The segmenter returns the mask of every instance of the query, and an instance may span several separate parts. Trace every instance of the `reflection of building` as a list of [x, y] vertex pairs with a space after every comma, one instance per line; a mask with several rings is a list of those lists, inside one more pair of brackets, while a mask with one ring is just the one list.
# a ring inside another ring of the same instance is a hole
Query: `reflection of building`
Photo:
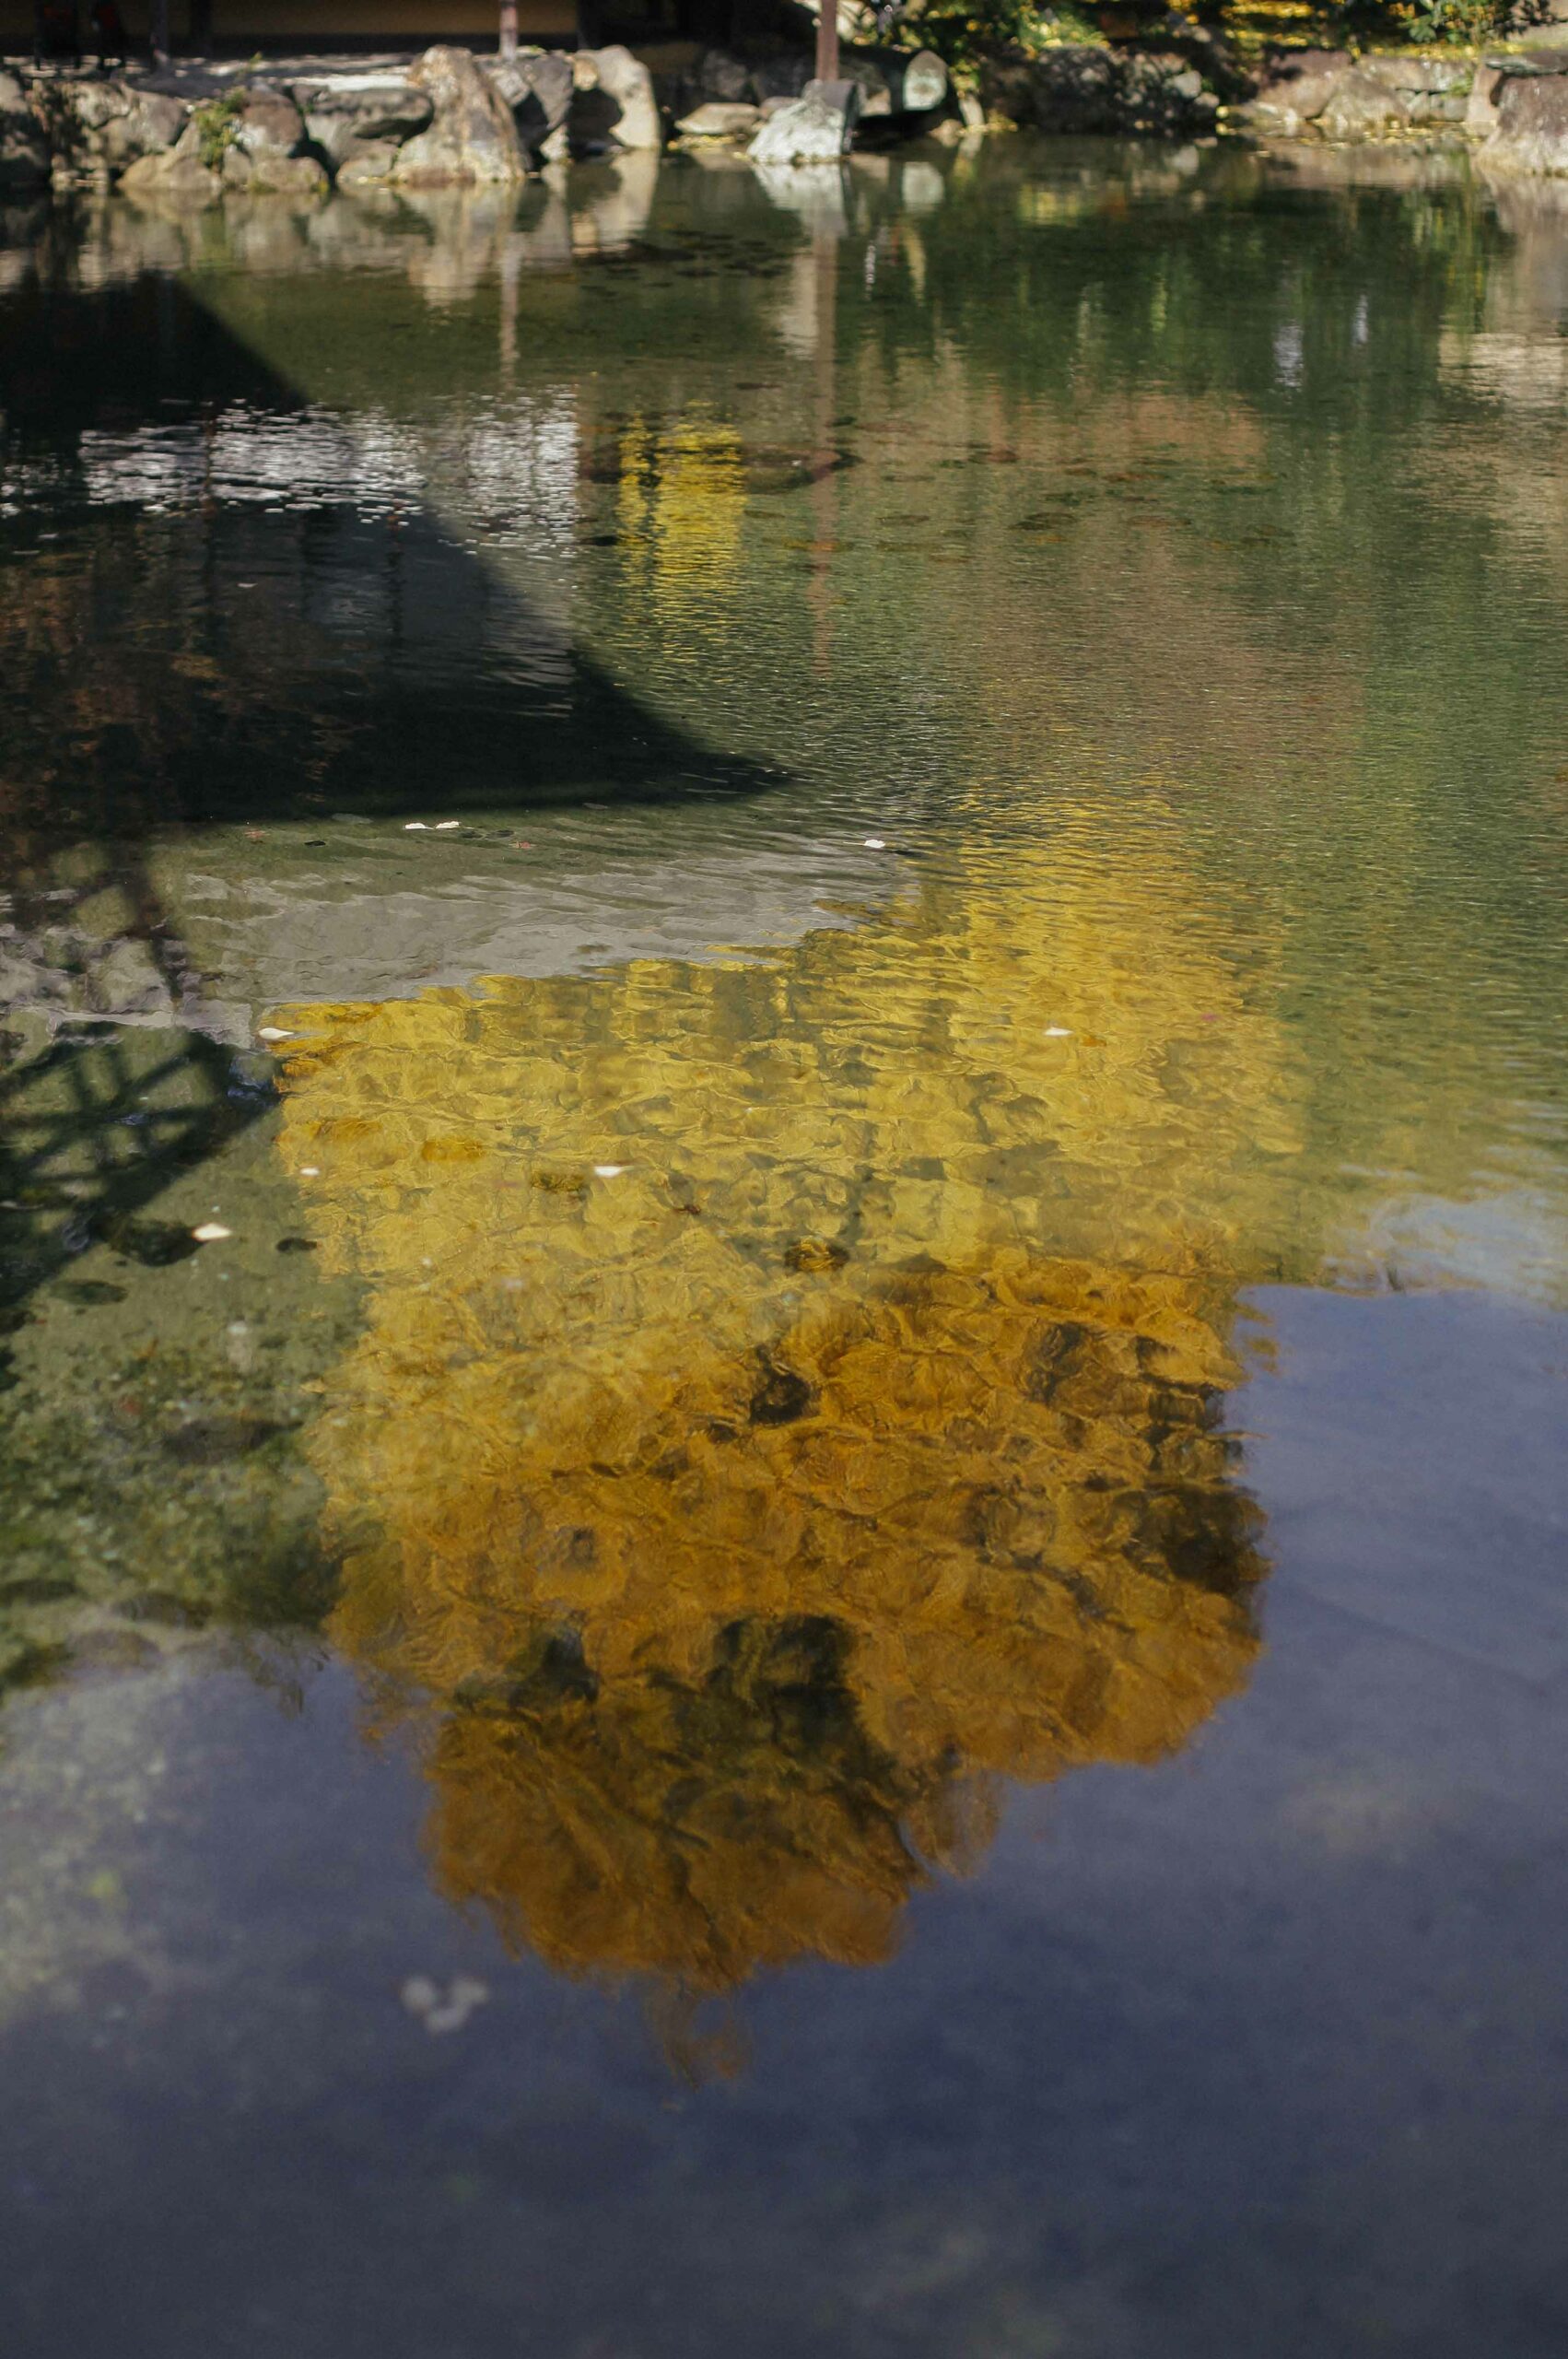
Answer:
[[337, 1377], [313, 1447], [346, 1566], [335, 1634], [392, 1697], [435, 1699], [433, 1844], [439, 1878], [562, 1966], [648, 1970], [701, 1990], [803, 1952], [864, 1962], [885, 1953], [909, 1887], [985, 1838], [989, 1779], [1154, 1757], [1180, 1743], [1246, 1676], [1256, 1645], [1246, 1600], [1260, 1570], [1215, 1413], [1234, 1373], [1223, 1339], [1250, 1155], [1268, 1130], [1271, 1040], [1210, 959], [1152, 930], [1110, 933], [1042, 870], [1012, 860], [1010, 922], [993, 916], [1001, 872], [974, 874], [855, 933], [817, 934], [769, 968], [636, 965], [615, 974], [296, 1014], [312, 1036], [288, 1062], [283, 1151], [314, 1194], [322, 1242], [370, 1282], [369, 1329]]

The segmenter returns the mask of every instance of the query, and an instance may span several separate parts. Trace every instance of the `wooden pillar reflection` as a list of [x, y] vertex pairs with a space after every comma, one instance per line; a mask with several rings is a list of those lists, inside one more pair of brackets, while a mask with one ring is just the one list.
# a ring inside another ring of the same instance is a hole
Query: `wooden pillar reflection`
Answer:
[[839, 240], [831, 231], [819, 228], [813, 238], [815, 337], [814, 362], [814, 419], [812, 497], [813, 523], [809, 597], [813, 617], [813, 663], [819, 675], [829, 672], [832, 663], [832, 607], [831, 573], [837, 499], [833, 419], [837, 412], [837, 319]]
[[516, 0], [501, 0], [499, 14], [499, 27], [498, 46], [500, 55], [505, 58], [515, 58], [518, 49], [518, 13]]
[[503, 381], [510, 382], [515, 375], [516, 363], [520, 279], [522, 268], [524, 243], [522, 236], [514, 229], [504, 241], [499, 259], [499, 371]]

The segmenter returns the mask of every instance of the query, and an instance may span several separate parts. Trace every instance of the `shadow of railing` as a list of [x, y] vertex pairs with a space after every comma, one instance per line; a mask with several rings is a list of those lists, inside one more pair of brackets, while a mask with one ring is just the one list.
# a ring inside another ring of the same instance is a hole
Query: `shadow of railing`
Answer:
[[[28, 1298], [92, 1245], [105, 1241], [131, 1261], [165, 1265], [198, 1250], [189, 1226], [138, 1218], [173, 1181], [214, 1155], [268, 1109], [275, 1093], [245, 1054], [202, 1027], [200, 990], [159, 908], [144, 865], [135, 862], [114, 875], [97, 866], [73, 883], [26, 886], [14, 895], [3, 945], [9, 983], [8, 1012], [34, 1015], [33, 1039], [7, 1034], [12, 1055], [0, 1073], [0, 1335], [20, 1324]], [[120, 924], [92, 930], [102, 961], [133, 954], [143, 969], [145, 1004], [132, 1022], [115, 1009], [83, 951], [82, 912], [107, 897], [119, 905]]]

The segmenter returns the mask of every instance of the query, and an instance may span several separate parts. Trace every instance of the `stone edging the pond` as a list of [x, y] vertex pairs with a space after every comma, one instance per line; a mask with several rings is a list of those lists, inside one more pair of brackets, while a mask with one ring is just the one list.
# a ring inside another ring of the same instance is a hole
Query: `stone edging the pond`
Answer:
[[[780, 109], [799, 113], [811, 60], [795, 50], [748, 62], [696, 43], [667, 43], [638, 54], [618, 46], [573, 53], [533, 51], [505, 60], [444, 45], [414, 59], [280, 61], [264, 71], [186, 65], [102, 73], [0, 66], [0, 192], [120, 186], [129, 194], [207, 203], [229, 190], [297, 194], [513, 183], [569, 155], [659, 149], [673, 135], [689, 147], [778, 140]], [[1252, 79], [1221, 44], [1200, 41], [1169, 53], [1082, 44], [994, 59], [982, 69], [977, 91], [952, 89], [935, 59], [915, 101], [911, 61], [876, 53], [847, 53], [837, 100], [845, 139], [919, 132], [960, 137], [999, 120], [1056, 133], [1193, 137], [1220, 132], [1335, 144], [1417, 137], [1472, 143], [1497, 170], [1568, 174], [1568, 46], [1474, 57], [1429, 51], [1373, 54], [1308, 49], [1275, 56]]]
[[1291, 139], [1340, 145], [1416, 136], [1478, 143], [1486, 160], [1498, 169], [1542, 174], [1568, 173], [1568, 45], [1478, 57], [1430, 50], [1378, 53], [1306, 49], [1275, 55], [1249, 80], [1216, 44], [1211, 55], [1170, 55], [1089, 47], [1064, 47], [993, 63], [981, 76], [986, 105], [1013, 120], [1050, 133], [1163, 133], [1183, 135], [1217, 128], [1270, 140]]
[[854, 132], [873, 138], [946, 126], [955, 135], [982, 125], [977, 100], [954, 93], [938, 59], [851, 51], [825, 100], [803, 101], [813, 68], [808, 53], [794, 49], [746, 63], [696, 43], [670, 43], [637, 55], [621, 45], [572, 52], [529, 50], [507, 59], [439, 45], [414, 58], [276, 60], [263, 69], [196, 64], [102, 72], [0, 65], [0, 191], [122, 187], [127, 194], [209, 202], [228, 190], [294, 194], [511, 183], [569, 156], [660, 150], [673, 135], [690, 147], [750, 141], [765, 133], [790, 148], [789, 117], [824, 105], [836, 154]]

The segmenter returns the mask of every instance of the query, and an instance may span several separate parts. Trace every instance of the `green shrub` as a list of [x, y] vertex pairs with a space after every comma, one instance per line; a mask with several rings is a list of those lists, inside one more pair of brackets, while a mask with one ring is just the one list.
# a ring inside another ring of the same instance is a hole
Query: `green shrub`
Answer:
[[225, 156], [233, 144], [247, 93], [241, 86], [219, 98], [200, 102], [193, 108], [193, 119], [197, 128], [202, 162], [210, 170], [220, 170]]

